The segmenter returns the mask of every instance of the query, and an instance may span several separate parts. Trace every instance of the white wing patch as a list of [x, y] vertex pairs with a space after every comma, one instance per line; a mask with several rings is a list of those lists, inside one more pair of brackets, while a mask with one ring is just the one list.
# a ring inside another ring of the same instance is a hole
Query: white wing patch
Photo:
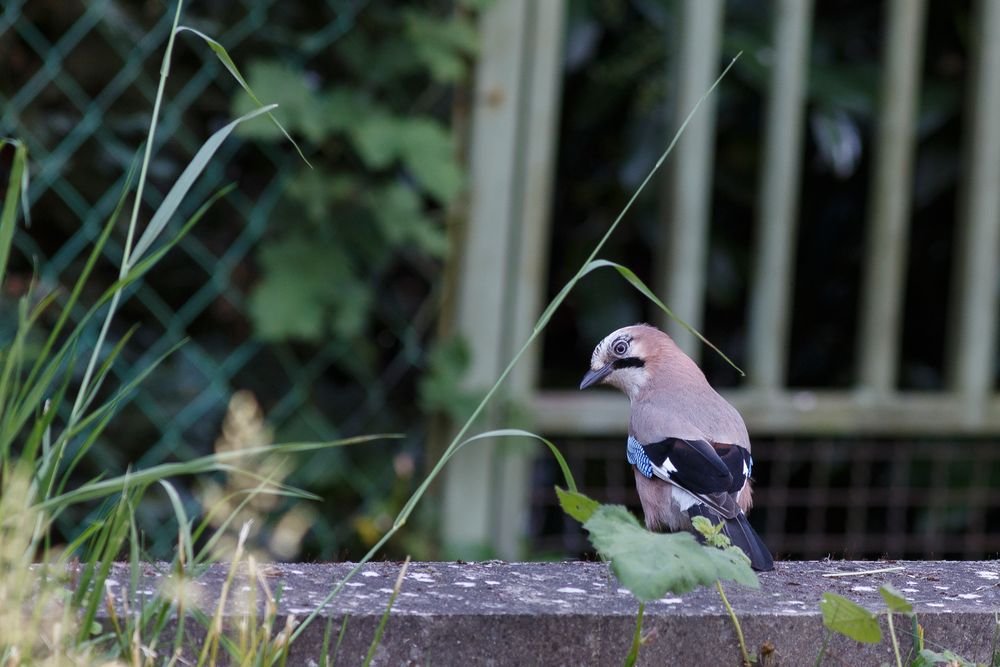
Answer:
[[677, 504], [680, 511], [685, 512], [692, 506], [702, 502], [698, 497], [676, 484], [672, 484], [671, 495], [672, 500]]

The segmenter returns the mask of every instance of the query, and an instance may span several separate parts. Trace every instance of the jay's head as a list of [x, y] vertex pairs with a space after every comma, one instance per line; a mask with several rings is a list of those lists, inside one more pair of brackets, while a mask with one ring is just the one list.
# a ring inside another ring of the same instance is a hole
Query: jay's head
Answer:
[[645, 386], [650, 377], [651, 367], [660, 362], [673, 345], [672, 340], [664, 333], [654, 327], [643, 324], [639, 324], [619, 329], [611, 333], [596, 346], [592, 355], [590, 369], [581, 380], [580, 389], [584, 389], [595, 384], [602, 383], [617, 387], [632, 399]]

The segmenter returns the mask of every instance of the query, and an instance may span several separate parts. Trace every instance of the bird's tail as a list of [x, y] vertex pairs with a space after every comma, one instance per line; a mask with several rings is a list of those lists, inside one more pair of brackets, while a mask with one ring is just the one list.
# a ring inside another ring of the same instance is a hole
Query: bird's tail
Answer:
[[772, 555], [757, 533], [749, 523], [744, 513], [740, 511], [735, 518], [726, 520], [724, 531], [730, 538], [731, 542], [742, 549], [750, 559], [752, 568], [759, 571], [770, 571], [774, 569], [774, 563]]
[[[688, 512], [692, 515], [699, 514], [704, 516], [714, 523], [723, 522], [723, 533], [729, 537], [732, 544], [740, 548], [750, 560], [753, 569], [759, 571], [770, 571], [774, 569], [773, 557], [759, 536], [749, 523], [744, 513], [740, 511], [732, 518], [723, 518], [718, 513], [704, 505], [699, 504], [691, 507]], [[702, 535], [697, 534], [699, 541], [703, 541]]]

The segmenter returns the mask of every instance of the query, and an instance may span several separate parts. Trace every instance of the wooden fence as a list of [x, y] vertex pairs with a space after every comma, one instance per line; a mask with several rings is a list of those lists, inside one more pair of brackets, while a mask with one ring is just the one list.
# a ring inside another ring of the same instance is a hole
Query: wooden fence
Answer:
[[[963, 182], [958, 209], [959, 227], [948, 321], [947, 389], [939, 392], [904, 392], [897, 388], [915, 146], [915, 133], [927, 0], [891, 0], [887, 3], [861, 303], [856, 385], [842, 390], [790, 390], [786, 385], [794, 259], [813, 2], [808, 0], [773, 1], [773, 65], [766, 102], [756, 226], [755, 265], [750, 291], [747, 382], [726, 394], [742, 413], [753, 436], [877, 436], [988, 435], [1000, 433], [1000, 399], [992, 383], [996, 366], [1000, 233], [1000, 0], [980, 0], [975, 6], [973, 66], [966, 105]], [[566, 3], [562, 0], [498, 0], [481, 20], [482, 40], [476, 79], [470, 162], [472, 199], [463, 255], [457, 318], [459, 328], [474, 349], [470, 386], [489, 386], [527, 336], [544, 303], [551, 194], [555, 161]], [[697, 328], [702, 324], [714, 151], [715, 103], [710, 99], [679, 141], [664, 190], [671, 194], [662, 219], [668, 241], [650, 277], [669, 306]], [[468, 447], [450, 466], [444, 487], [443, 538], [452, 546], [485, 545], [506, 558], [521, 553], [529, 494], [530, 462], [537, 450], [517, 442]], [[531, 409], [536, 429], [544, 433], [601, 436], [622, 434], [628, 404], [618, 394], [537, 390], [540, 362], [537, 349], [514, 371], [508, 391]], [[718, 65], [731, 55], [720, 52], [725, 3], [721, 0], [682, 0], [676, 65], [677, 115], [682, 118], [718, 75]], [[701, 350], [687, 333], [666, 324], [680, 344], [697, 359]], [[490, 417], [490, 426], [504, 426], [509, 416], [497, 409]]]

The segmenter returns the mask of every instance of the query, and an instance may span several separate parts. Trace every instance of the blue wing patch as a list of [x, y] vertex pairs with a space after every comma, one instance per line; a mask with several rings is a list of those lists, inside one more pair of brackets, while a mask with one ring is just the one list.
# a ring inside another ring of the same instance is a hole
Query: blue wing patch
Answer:
[[689, 441], [671, 438], [644, 446], [630, 435], [627, 444], [627, 461], [649, 479], [655, 476], [675, 482], [696, 493], [710, 493], [719, 492], [738, 493], [752, 474], [752, 458], [747, 450], [736, 445], [712, 445], [703, 441]]
[[653, 478], [653, 465], [646, 453], [643, 447], [633, 436], [629, 435], [627, 445], [627, 460], [629, 464], [635, 465], [641, 474], [648, 478]]

